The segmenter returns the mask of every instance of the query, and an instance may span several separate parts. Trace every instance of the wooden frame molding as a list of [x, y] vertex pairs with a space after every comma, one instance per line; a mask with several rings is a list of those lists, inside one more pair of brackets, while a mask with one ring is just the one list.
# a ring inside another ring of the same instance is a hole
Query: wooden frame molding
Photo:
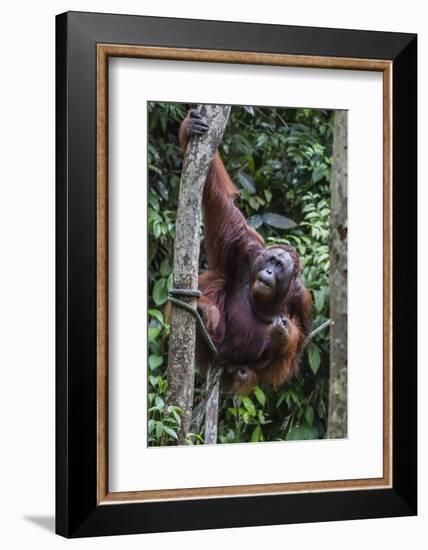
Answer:
[[[205, 498], [233, 497], [285, 493], [388, 488], [392, 486], [393, 473], [392, 462], [392, 237], [392, 125], [393, 103], [392, 61], [336, 57], [272, 54], [251, 52], [136, 46], [113, 44], [97, 44], [97, 253], [97, 402], [97, 501], [99, 505], [126, 502], [177, 500]], [[109, 492], [108, 484], [108, 270], [108, 57], [125, 57], [206, 62], [229, 63], [374, 71], [383, 72], [383, 243], [384, 249], [383, 272], [383, 402], [383, 478], [369, 479], [249, 485], [229, 487], [217, 487], [121, 492]]]

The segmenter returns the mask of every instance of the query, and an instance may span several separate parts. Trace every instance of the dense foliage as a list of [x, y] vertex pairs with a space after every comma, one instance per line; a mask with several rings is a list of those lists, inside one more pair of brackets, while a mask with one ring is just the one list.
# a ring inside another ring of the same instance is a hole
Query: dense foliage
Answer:
[[[329, 267], [330, 175], [332, 155], [332, 132], [333, 112], [320, 110], [253, 107], [233, 107], [220, 150], [227, 169], [240, 191], [238, 205], [250, 224], [258, 230], [269, 244], [288, 243], [296, 248], [301, 258], [303, 278], [314, 299], [314, 327], [318, 326], [329, 317]], [[179, 124], [186, 114], [189, 105], [160, 103], [149, 103], [149, 139], [148, 156], [149, 168], [148, 213], [149, 235], [149, 445], [167, 445], [176, 443], [176, 429], [180, 421], [180, 411], [165, 404], [169, 325], [165, 323], [163, 312], [168, 290], [172, 285], [172, 261], [175, 224], [182, 160], [177, 137]], [[219, 443], [323, 438], [326, 430], [329, 360], [329, 336], [327, 330], [315, 338], [306, 348], [298, 376], [276, 392], [260, 387], [247, 397], [221, 395], [219, 421]], [[200, 269], [206, 268], [203, 246], [203, 228], [201, 228], [201, 246]], [[202, 434], [189, 434], [189, 443], [203, 442]], [[196, 400], [203, 382], [197, 377], [195, 392]]]

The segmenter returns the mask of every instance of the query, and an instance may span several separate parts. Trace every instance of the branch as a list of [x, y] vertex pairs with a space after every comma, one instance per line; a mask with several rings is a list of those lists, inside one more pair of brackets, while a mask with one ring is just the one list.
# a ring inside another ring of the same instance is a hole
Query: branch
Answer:
[[[205, 420], [204, 443], [207, 444], [217, 444], [218, 426], [218, 420], [219, 398], [220, 394], [219, 390], [220, 386], [219, 376], [207, 400], [205, 411]], [[207, 377], [207, 387], [209, 387], [213, 380], [216, 374], [214, 370], [215, 366], [215, 362], [209, 369]]]
[[334, 321], [330, 334], [330, 348], [329, 409], [327, 438], [344, 438], [347, 434], [347, 111], [337, 111], [335, 115], [332, 176], [331, 181], [331, 232], [330, 255], [330, 304], [331, 316]]
[[[219, 145], [226, 126], [230, 111], [230, 106], [210, 105], [197, 106], [210, 128], [204, 136], [195, 136], [190, 139], [184, 159], [181, 181], [176, 223], [176, 237], [174, 245], [174, 262], [173, 271], [175, 288], [184, 288], [197, 289], [198, 281], [202, 193], [213, 156]], [[173, 305], [169, 343], [168, 370], [168, 389], [167, 400], [169, 404], [179, 406], [183, 411], [180, 428], [178, 432], [179, 444], [183, 444], [190, 429], [192, 413], [194, 385], [195, 335], [195, 319], [187, 312]], [[192, 299], [188, 303], [196, 308], [196, 299]]]

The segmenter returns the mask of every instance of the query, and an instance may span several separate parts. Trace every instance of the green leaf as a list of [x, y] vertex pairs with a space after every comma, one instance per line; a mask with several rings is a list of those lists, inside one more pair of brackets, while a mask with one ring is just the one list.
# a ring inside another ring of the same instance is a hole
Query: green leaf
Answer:
[[148, 334], [148, 339], [149, 343], [155, 341], [158, 336], [160, 333], [161, 329], [157, 327], [149, 327]]
[[174, 429], [171, 428], [167, 426], [163, 425], [163, 431], [171, 437], [175, 439], [176, 440], [178, 440], [178, 436]]
[[253, 431], [250, 440], [252, 442], [257, 442], [261, 441], [262, 437], [262, 433], [260, 425], [257, 425]]
[[176, 409], [174, 408], [172, 408], [171, 413], [173, 416], [178, 426], [182, 425], [181, 424], [181, 419]]
[[164, 323], [164, 319], [163, 315], [161, 311], [156, 309], [149, 309], [148, 313], [149, 313], [150, 316], [156, 319], [162, 324]]
[[316, 183], [320, 181], [324, 176], [324, 170], [323, 170], [319, 168], [315, 168], [312, 174], [312, 179], [313, 183]]
[[246, 190], [252, 195], [256, 193], [256, 189], [254, 185], [253, 181], [250, 176], [247, 175], [242, 172], [239, 172], [236, 178], [242, 188]]
[[188, 444], [193, 444], [192, 438], [193, 438], [198, 441], [203, 442], [203, 439], [201, 435], [196, 433], [188, 432], [186, 436], [186, 442], [190, 443]]
[[156, 424], [156, 434], [155, 434], [157, 439], [159, 439], [161, 436], [163, 432], [164, 428], [163, 424], [161, 421], [157, 421]]
[[250, 398], [245, 396], [242, 397], [242, 402], [245, 408], [251, 416], [255, 416], [256, 414], [256, 410], [254, 404]]
[[322, 310], [324, 306], [326, 294], [326, 289], [325, 288], [318, 290], [314, 290], [313, 293], [315, 305], [317, 311], [319, 314]]
[[169, 291], [172, 287], [173, 289], [173, 273], [170, 273], [170, 274], [167, 279], [166, 284], [167, 291]]
[[259, 409], [258, 412], [258, 418], [261, 425], [271, 422], [272, 421], [266, 420], [265, 416], [262, 411], [262, 410]]
[[263, 213], [263, 222], [270, 226], [281, 229], [289, 229], [296, 226], [295, 222], [289, 218], [275, 213]]
[[269, 203], [271, 201], [272, 197], [272, 192], [270, 190], [266, 189], [265, 188], [264, 193], [265, 197], [267, 202]]
[[312, 425], [314, 418], [314, 410], [312, 406], [310, 404], [306, 409], [305, 414], [305, 418], [309, 425]]
[[171, 264], [170, 266], [169, 258], [165, 258], [162, 262], [160, 266], [160, 273], [162, 277], [166, 277], [170, 274], [171, 270]]
[[156, 386], [158, 384], [159, 378], [160, 377], [150, 375], [149, 377], [149, 381], [152, 386]]
[[150, 208], [148, 210], [148, 219], [149, 223], [152, 222], [162, 222], [162, 217], [154, 210]]
[[151, 190], [148, 195], [149, 203], [155, 210], [159, 210], [159, 201], [156, 195], [155, 195]]
[[249, 198], [248, 201], [252, 209], [256, 210], [257, 211], [259, 210], [260, 206], [259, 202], [258, 202], [256, 197], [253, 196]]
[[247, 219], [247, 223], [255, 229], [258, 229], [263, 223], [263, 217], [258, 214], [252, 216]]
[[162, 181], [157, 181], [156, 183], [157, 189], [162, 197], [165, 201], [168, 200], [169, 192], [168, 188], [164, 185]]
[[268, 140], [267, 134], [263, 133], [259, 135], [256, 140], [256, 147], [261, 149], [262, 148], [264, 147]]
[[162, 365], [163, 361], [163, 357], [159, 355], [150, 355], [149, 358], [149, 366], [152, 371]]
[[161, 305], [165, 303], [168, 297], [168, 290], [166, 284], [166, 279], [162, 278], [157, 280], [154, 286], [152, 295], [154, 301], [156, 305]]
[[160, 408], [163, 408], [165, 404], [162, 398], [158, 395], [155, 399], [155, 405]]
[[312, 427], [303, 422], [302, 424], [297, 424], [293, 426], [291, 430], [287, 434], [286, 439], [287, 441], [298, 440], [309, 440], [318, 438], [318, 434], [315, 428]]
[[257, 400], [263, 408], [266, 402], [266, 398], [265, 394], [261, 388], [260, 387], [256, 387], [254, 390], [254, 394], [255, 394]]
[[320, 366], [321, 360], [320, 353], [318, 349], [315, 345], [311, 343], [308, 348], [308, 359], [310, 368], [314, 375], [318, 372]]
[[156, 239], [157, 239], [160, 237], [161, 233], [161, 224], [158, 222], [154, 222], [153, 227], [153, 233]]

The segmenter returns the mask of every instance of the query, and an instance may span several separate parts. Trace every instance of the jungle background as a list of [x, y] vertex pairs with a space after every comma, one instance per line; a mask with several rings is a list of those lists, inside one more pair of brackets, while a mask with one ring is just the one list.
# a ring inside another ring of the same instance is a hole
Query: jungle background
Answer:
[[[227, 169], [240, 193], [237, 203], [247, 220], [264, 238], [268, 244], [287, 243], [295, 247], [300, 256], [302, 267], [302, 277], [313, 296], [313, 327], [317, 327], [329, 318], [330, 181], [331, 174], [334, 111], [246, 106], [234, 106], [220, 147], [220, 153]], [[182, 155], [178, 142], [179, 124], [193, 105], [172, 103], [150, 102], [148, 106], [149, 124], [148, 157], [149, 182], [148, 195], [149, 267], [148, 384], [148, 444], [152, 446], [177, 445], [177, 428], [180, 423], [180, 409], [166, 405], [168, 337], [170, 328], [164, 317], [164, 309], [172, 283], [172, 268], [175, 222], [182, 164]], [[329, 385], [329, 331], [324, 331], [308, 344], [302, 358], [299, 374], [276, 392], [266, 387], [258, 387], [248, 396], [221, 395], [219, 408], [218, 443], [227, 443], [314, 439], [326, 437]], [[200, 272], [207, 268], [203, 240], [203, 227], [201, 228]], [[201, 433], [188, 434], [188, 444], [203, 444], [203, 426]], [[203, 390], [204, 382], [196, 373], [195, 388], [195, 403]]]

